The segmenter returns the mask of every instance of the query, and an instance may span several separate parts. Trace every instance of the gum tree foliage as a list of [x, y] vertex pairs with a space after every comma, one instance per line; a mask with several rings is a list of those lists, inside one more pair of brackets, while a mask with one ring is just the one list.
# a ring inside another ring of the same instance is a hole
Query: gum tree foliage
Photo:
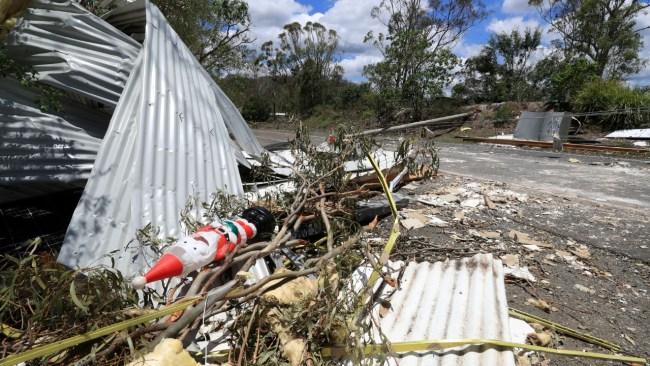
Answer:
[[510, 33], [501, 33], [491, 36], [488, 42], [479, 55], [468, 59], [465, 63], [463, 72], [465, 81], [453, 90], [456, 94], [476, 102], [487, 101], [493, 102], [506, 100], [519, 101], [535, 98], [535, 92], [529, 81], [529, 74], [533, 67], [531, 63], [531, 57], [540, 44], [542, 31], [527, 29], [522, 33], [515, 29]]
[[206, 69], [215, 74], [221, 74], [229, 70], [240, 68], [244, 62], [247, 46], [253, 41], [249, 36], [251, 22], [247, 2], [243, 0], [186, 0], [182, 1], [170, 0], [157, 0], [157, 4], [197, 58]]
[[640, 32], [648, 28], [637, 24], [635, 17], [640, 14], [650, 6], [647, 1], [635, 0], [529, 0], [530, 4], [536, 6], [544, 20], [552, 26], [553, 30], [561, 34], [561, 39], [556, 41], [556, 45], [563, 50], [565, 58], [569, 60], [575, 57], [586, 58], [594, 63], [599, 76], [605, 78], [617, 78], [638, 72], [643, 65], [643, 61], [639, 56], [639, 51], [643, 44]]
[[572, 110], [572, 102], [583, 85], [588, 82], [599, 78], [599, 72], [595, 63], [584, 57], [574, 57], [570, 59], [564, 58], [561, 54], [555, 53], [537, 63], [531, 73], [530, 78], [534, 87], [541, 95], [549, 107], [552, 107], [558, 110]]
[[273, 78], [287, 85], [292, 90], [297, 101], [298, 110], [303, 114], [307, 114], [316, 106], [331, 98], [329, 91], [332, 84], [340, 81], [343, 71], [336, 56], [339, 38], [335, 30], [329, 29], [317, 22], [308, 22], [303, 26], [297, 22], [284, 25], [284, 31], [278, 35], [278, 46], [276, 47], [272, 41], [265, 42], [261, 48], [260, 62], [266, 67]]
[[385, 121], [391, 120], [397, 115], [408, 115], [408, 119], [414, 120], [422, 117], [428, 100], [436, 96], [440, 96], [445, 85], [449, 83], [452, 77], [451, 69], [459, 62], [450, 48], [467, 30], [486, 15], [483, 3], [475, 0], [382, 0], [379, 6], [373, 9], [371, 15], [382, 22], [387, 28], [387, 33], [376, 34], [369, 32], [363, 41], [373, 44], [383, 54], [383, 61], [364, 67], [364, 73], [373, 87], [378, 93], [377, 107], [379, 119]]
[[[151, 0], [160, 9], [176, 32], [205, 68], [212, 73], [216, 75], [224, 74], [228, 71], [241, 68], [244, 64], [248, 46], [252, 41], [249, 35], [251, 22], [248, 9], [248, 3], [244, 0]], [[80, 4], [93, 13], [100, 16], [111, 9], [104, 6], [104, 2], [97, 0], [79, 0]]]

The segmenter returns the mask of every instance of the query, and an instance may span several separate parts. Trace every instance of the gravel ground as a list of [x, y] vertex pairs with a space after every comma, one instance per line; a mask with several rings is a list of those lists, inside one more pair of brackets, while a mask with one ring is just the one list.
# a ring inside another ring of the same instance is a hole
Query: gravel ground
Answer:
[[[650, 358], [650, 293], [650, 264], [647, 259], [650, 243], [650, 215], [632, 208], [619, 208], [583, 200], [536, 193], [521, 187], [451, 175], [440, 175], [432, 181], [407, 185], [399, 191], [407, 194], [412, 202], [402, 212], [405, 218], [422, 219], [424, 214], [447, 222], [447, 227], [426, 226], [403, 231], [403, 235], [394, 252], [393, 259], [424, 261], [433, 261], [465, 257], [481, 252], [487, 252], [499, 257], [518, 258], [520, 267], [527, 266], [537, 281], [533, 282], [517, 279], [507, 279], [507, 291], [509, 306], [620, 344], [626, 353]], [[558, 356], [538, 355], [530, 361], [535, 365], [599, 365], [610, 363], [587, 359]], [[603, 348], [554, 333], [552, 345], [561, 348], [606, 352]], [[530, 304], [531, 299], [543, 300], [550, 306], [545, 311]], [[380, 227], [388, 231], [389, 220], [383, 220]], [[485, 195], [493, 209], [486, 206]], [[419, 203], [418, 198], [428, 203]]]

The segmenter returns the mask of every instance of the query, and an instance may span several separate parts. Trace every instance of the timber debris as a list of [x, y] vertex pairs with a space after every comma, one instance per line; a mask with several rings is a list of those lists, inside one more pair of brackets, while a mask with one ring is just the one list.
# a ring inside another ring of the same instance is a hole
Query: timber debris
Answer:
[[[16, 24], [16, 29], [7, 35], [13, 51], [29, 45], [51, 55], [52, 59], [13, 56], [40, 69], [39, 81], [66, 92], [64, 102], [74, 107], [68, 115], [42, 112], [26, 98], [14, 97], [35, 91], [16, 80], [3, 80], [2, 110], [13, 126], [34, 115], [36, 131], [45, 137], [61, 136], [68, 150], [52, 155], [67, 162], [64, 172], [48, 164], [49, 154], [34, 154], [34, 164], [17, 164], [19, 173], [2, 181], [26, 196], [74, 187], [85, 189], [64, 239], [63, 248], [50, 248], [39, 236], [0, 256], [0, 366], [17, 364], [88, 365], [289, 365], [372, 364], [399, 362], [505, 365], [544, 364], [546, 354], [643, 364], [646, 359], [627, 355], [639, 352], [634, 327], [626, 327], [625, 346], [584, 332], [564, 325], [508, 306], [513, 303], [552, 317], [573, 310], [555, 294], [564, 292], [610, 302], [600, 282], [615, 277], [597, 262], [599, 253], [578, 236], [560, 238], [542, 224], [526, 221], [525, 209], [544, 208], [539, 217], [559, 217], [552, 198], [541, 198], [502, 184], [439, 175], [435, 131], [459, 128], [471, 112], [364, 132], [340, 126], [322, 144], [313, 144], [308, 130], [301, 125], [285, 150], [264, 150], [236, 108], [197, 61], [153, 3], [139, 0], [113, 10], [101, 19], [75, 3], [36, 0], [20, 24], [11, 19], [25, 10], [23, 2], [12, 1], [0, 18], [0, 37]], [[76, 45], [76, 32], [64, 29], [41, 33], [38, 29], [60, 23], [72, 24], [108, 62], [94, 69], [65, 67], [85, 59], [89, 51]], [[628, 284], [616, 284], [615, 301], [636, 317], [638, 299], [648, 295]], [[567, 289], [553, 284], [553, 266], [570, 270], [574, 284]], [[3, 125], [21, 150], [29, 147], [27, 130], [14, 131]], [[393, 150], [371, 136], [400, 132]], [[156, 139], [156, 132], [179, 129], [178, 141]], [[42, 170], [45, 184], [32, 186], [25, 176]], [[121, 76], [107, 86], [95, 80], [114, 73]], [[582, 341], [580, 350], [564, 346], [565, 337]], [[567, 124], [556, 126], [550, 139], [564, 137]], [[119, 27], [142, 29], [137, 41]], [[609, 148], [621, 152], [646, 152], [635, 148]], [[532, 143], [498, 139], [510, 145]], [[90, 118], [99, 125], [96, 131], [89, 129]], [[535, 146], [552, 147], [550, 142], [533, 142]], [[581, 149], [604, 149], [579, 144]], [[422, 134], [405, 133], [418, 128]]]

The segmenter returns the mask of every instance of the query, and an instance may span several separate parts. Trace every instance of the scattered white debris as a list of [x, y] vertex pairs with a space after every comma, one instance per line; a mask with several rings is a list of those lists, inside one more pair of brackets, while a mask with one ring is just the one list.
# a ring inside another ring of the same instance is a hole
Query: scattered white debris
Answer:
[[433, 226], [440, 227], [447, 227], [449, 226], [448, 222], [445, 221], [438, 218], [434, 216], [429, 216], [430, 219], [429, 224]]
[[512, 277], [532, 282], [536, 282], [536, 278], [529, 270], [527, 266], [523, 267], [516, 266], [514, 267], [504, 266], [504, 274], [508, 277]]
[[477, 198], [471, 198], [461, 202], [461, 207], [471, 208], [475, 208], [482, 204], [483, 203], [481, 199]]
[[501, 259], [503, 263], [503, 264], [509, 267], [518, 267], [520, 262], [519, 261], [519, 255], [517, 254], [507, 254], [502, 256], [501, 255]]
[[575, 283], [574, 288], [582, 292], [592, 294], [590, 295], [594, 295], [596, 292], [596, 291], [590, 288], [580, 284], [576, 284]]
[[520, 319], [510, 317], [509, 320], [511, 338], [513, 342], [520, 343], [526, 343], [527, 336], [535, 330], [526, 322]]

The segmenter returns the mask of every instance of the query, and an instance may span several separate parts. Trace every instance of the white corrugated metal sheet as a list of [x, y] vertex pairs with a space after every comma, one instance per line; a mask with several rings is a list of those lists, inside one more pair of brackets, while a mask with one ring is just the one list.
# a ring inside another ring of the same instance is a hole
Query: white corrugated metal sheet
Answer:
[[80, 103], [65, 99], [61, 102], [66, 105], [61, 112], [43, 113], [37, 105], [38, 94], [20, 85], [16, 80], [0, 79], [0, 188], [0, 203], [53, 192], [72, 187], [78, 187], [89, 175], [111, 115], [90, 108]]
[[566, 141], [568, 137], [568, 132], [571, 122], [571, 118], [570, 114], [563, 112], [533, 112], [523, 111], [519, 119], [514, 134], [514, 138], [518, 139], [542, 141], [553, 141], [553, 136], [557, 134], [562, 141]]
[[635, 139], [650, 139], [650, 128], [648, 129], [631, 129], [614, 131], [606, 136], [608, 138]]
[[[397, 342], [444, 339], [479, 338], [511, 340], [503, 271], [503, 266], [500, 260], [494, 260], [491, 254], [479, 254], [474, 257], [433, 263], [407, 263], [399, 288], [390, 297], [388, 288], [384, 292], [384, 297], [390, 302], [391, 310], [381, 319], [378, 309], [372, 313], [379, 320], [380, 328], [390, 342]], [[392, 360], [391, 364], [404, 366], [413, 365], [495, 365], [506, 366], [515, 365], [513, 353], [509, 350], [499, 350], [492, 348], [471, 346], [439, 351], [430, 351], [417, 354], [409, 353]], [[393, 268], [399, 268], [403, 263], [395, 262], [388, 265]], [[374, 339], [379, 339], [376, 334]]]
[[[254, 156], [258, 157], [265, 151], [262, 147], [237, 108], [221, 89], [209, 74], [202, 68], [201, 70], [204, 74], [205, 79], [210, 81], [212, 90], [215, 94], [215, 98], [227, 128], [240, 149]], [[119, 7], [108, 12], [103, 17], [107, 22], [138, 40], [142, 39], [146, 22], [145, 0], [137, 0]], [[241, 155], [237, 160], [243, 165], [248, 166], [248, 162]]]
[[179, 213], [191, 195], [206, 202], [217, 189], [236, 194], [243, 193], [235, 156], [211, 79], [154, 5], [146, 1], [147, 24], [145, 41], [113, 116], [82, 198], [73, 216], [58, 261], [72, 267], [85, 267], [110, 263], [109, 252], [116, 263], [116, 267], [127, 276], [140, 272], [151, 263], [147, 250], [128, 243], [134, 236], [136, 230], [150, 223], [161, 229], [160, 237], [180, 235]]
[[43, 82], [53, 86], [106, 104], [112, 107], [116, 105], [140, 48], [138, 43], [108, 23], [72, 1], [62, 1], [34, 0], [7, 39], [7, 48], [11, 57], [33, 67], [37, 73], [37, 78]]
[[146, 22], [146, 11], [143, 0], [138, 0], [129, 2], [121, 1], [107, 1], [101, 5], [107, 8], [114, 7], [112, 10], [102, 15], [103, 19], [123, 32], [140, 42], [144, 41]]

